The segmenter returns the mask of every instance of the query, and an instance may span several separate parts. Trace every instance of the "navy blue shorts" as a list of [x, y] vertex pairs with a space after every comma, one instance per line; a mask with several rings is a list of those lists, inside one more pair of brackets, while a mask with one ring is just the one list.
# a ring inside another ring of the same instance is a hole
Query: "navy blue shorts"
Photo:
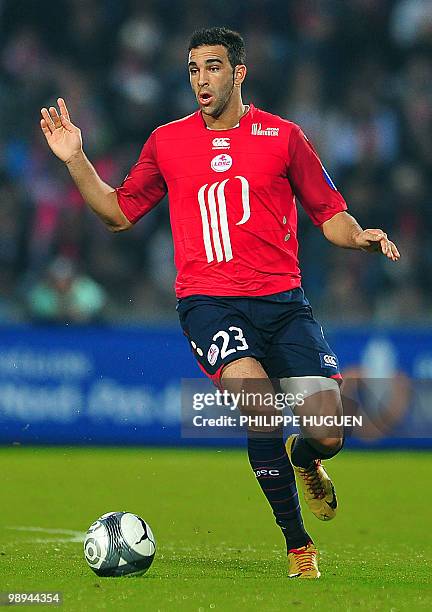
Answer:
[[301, 287], [291, 290], [267, 296], [253, 297], [214, 297], [202, 295], [195, 295], [180, 299], [177, 308], [181, 325], [201, 369], [215, 384], [219, 384], [222, 370], [226, 364], [244, 357], [254, 357], [261, 363], [269, 378], [282, 378], [296, 376], [321, 376], [341, 379], [337, 357], [324, 338], [322, 328], [313, 316], [311, 307]]

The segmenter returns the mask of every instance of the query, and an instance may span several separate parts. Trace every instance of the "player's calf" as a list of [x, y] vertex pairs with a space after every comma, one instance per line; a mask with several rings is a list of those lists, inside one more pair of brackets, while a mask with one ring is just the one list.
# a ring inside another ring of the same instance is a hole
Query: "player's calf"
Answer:
[[[281, 430], [271, 426], [248, 429], [248, 458], [257, 480], [272, 509], [277, 524], [281, 529], [285, 539], [288, 553], [291, 549], [299, 549], [311, 543], [311, 538], [304, 528], [293, 468], [288, 458]], [[274, 393], [273, 387], [260, 363], [251, 358], [243, 358], [227, 365], [222, 372], [222, 387], [233, 393], [245, 392], [241, 397], [245, 398], [239, 407], [242, 414], [255, 415], [268, 415], [275, 414], [274, 406], [256, 403], [257, 398], [263, 398]], [[254, 398], [253, 403], [248, 405], [247, 397]]]
[[248, 456], [251, 467], [261, 488], [271, 507], [277, 524], [281, 529], [285, 539], [288, 553], [291, 549], [301, 548], [311, 542], [311, 538], [304, 528], [298, 496], [294, 472], [286, 451], [281, 431], [273, 433], [270, 438], [268, 434], [256, 432], [249, 432], [248, 439]]
[[298, 459], [294, 456], [298, 441], [304, 447], [310, 442], [299, 436], [293, 435], [288, 438], [286, 445], [287, 453], [294, 469], [298, 486], [303, 492], [304, 498], [308, 506], [315, 516], [321, 520], [328, 521], [335, 517], [338, 505], [336, 493], [334, 486], [328, 474], [322, 465], [320, 458], [316, 458], [311, 461], [305, 460], [302, 467], [297, 464]]

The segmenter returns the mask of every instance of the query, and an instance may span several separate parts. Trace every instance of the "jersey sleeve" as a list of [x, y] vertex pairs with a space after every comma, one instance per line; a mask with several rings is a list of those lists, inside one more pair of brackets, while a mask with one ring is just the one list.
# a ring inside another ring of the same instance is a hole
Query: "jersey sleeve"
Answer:
[[167, 187], [159, 169], [156, 157], [155, 133], [153, 132], [145, 144], [137, 162], [132, 168], [120, 186], [116, 189], [119, 206], [129, 221], [134, 223], [158, 204], [167, 192]]
[[321, 225], [337, 213], [347, 209], [346, 202], [334, 184], [319, 158], [314, 148], [300, 128], [296, 126], [290, 133], [288, 163], [288, 178], [292, 186], [295, 195], [315, 225]]

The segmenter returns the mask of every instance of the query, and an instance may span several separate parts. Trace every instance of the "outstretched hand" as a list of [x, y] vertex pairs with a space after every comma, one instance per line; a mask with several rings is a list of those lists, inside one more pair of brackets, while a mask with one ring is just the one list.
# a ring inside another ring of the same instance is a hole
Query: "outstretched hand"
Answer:
[[355, 240], [357, 247], [363, 250], [371, 252], [381, 252], [386, 256], [393, 261], [399, 260], [400, 254], [395, 244], [389, 240], [386, 233], [380, 229], [367, 229], [361, 231], [355, 236]]
[[69, 113], [64, 100], [59, 98], [58, 103], [60, 114], [55, 107], [43, 108], [41, 110], [42, 117], [40, 124], [48, 144], [55, 155], [64, 162], [68, 162], [74, 155], [82, 151], [82, 145], [81, 130], [71, 123]]

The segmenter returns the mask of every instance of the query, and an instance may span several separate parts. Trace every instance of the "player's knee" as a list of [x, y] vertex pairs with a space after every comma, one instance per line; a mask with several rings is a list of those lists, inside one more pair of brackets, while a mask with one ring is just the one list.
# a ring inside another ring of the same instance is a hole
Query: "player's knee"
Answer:
[[324, 449], [329, 451], [330, 452], [341, 448], [342, 444], [342, 438], [340, 437], [330, 437], [319, 440], [320, 444], [324, 447]]
[[341, 437], [328, 437], [313, 441], [313, 445], [317, 447], [329, 458], [334, 456], [339, 453], [343, 446], [344, 439], [341, 435]]
[[310, 439], [309, 442], [311, 446], [312, 446], [323, 455], [330, 459], [330, 458], [335, 456], [342, 448], [344, 441], [343, 437], [327, 437], [329, 438]]

